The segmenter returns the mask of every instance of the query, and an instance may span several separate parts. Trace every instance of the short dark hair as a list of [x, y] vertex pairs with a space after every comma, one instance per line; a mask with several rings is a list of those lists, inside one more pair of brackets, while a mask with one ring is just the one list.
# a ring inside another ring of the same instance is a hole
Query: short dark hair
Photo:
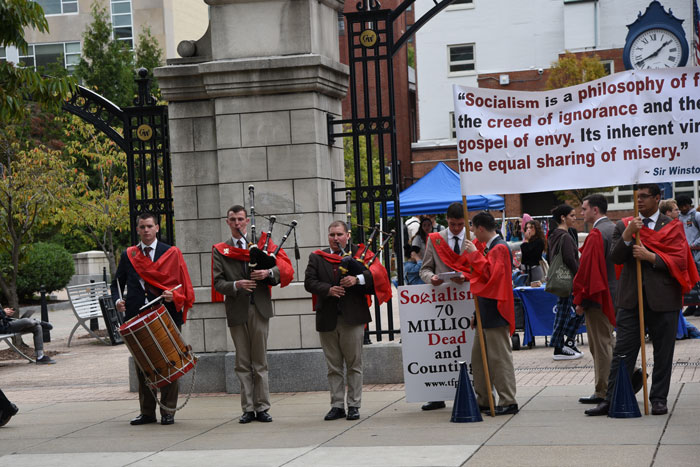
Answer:
[[647, 189], [649, 191], [650, 195], [654, 197], [654, 196], [661, 195], [661, 192], [659, 187], [658, 184], [654, 183], [647, 183], [643, 184], [639, 184], [637, 188], [637, 190]]
[[157, 216], [153, 213], [149, 211], [145, 211], [143, 212], [137, 216], [137, 223], [141, 220], [153, 219], [154, 223], [154, 224], [158, 225], [159, 223]]
[[459, 219], [464, 219], [464, 210], [463, 206], [461, 202], [454, 202], [448, 206], [446, 213], [446, 218]]
[[229, 212], [237, 213], [243, 211], [246, 217], [247, 217], [247, 211], [244, 206], [236, 204], [232, 206], [228, 209], [226, 213], [227, 217]]
[[551, 212], [552, 216], [552, 219], [557, 226], [563, 223], [562, 218], [568, 215], [573, 211], [573, 207], [567, 204], [561, 204], [553, 209]]
[[583, 198], [583, 201], [588, 201], [589, 206], [593, 207], [597, 207], [601, 214], [607, 214], [608, 204], [607, 199], [601, 194], [592, 194]]
[[345, 232], [348, 232], [348, 227], [346, 223], [344, 221], [340, 220], [335, 220], [328, 226], [328, 230], [329, 232], [331, 228], [339, 226], [342, 226]]
[[481, 227], [485, 228], [487, 231], [492, 232], [496, 230], [496, 223], [494, 217], [490, 213], [486, 212], [480, 212], [474, 216], [471, 221], [472, 225], [476, 228]]
[[690, 197], [686, 195], [680, 195], [675, 198], [675, 199], [678, 206], [690, 206], [692, 205], [692, 201]]

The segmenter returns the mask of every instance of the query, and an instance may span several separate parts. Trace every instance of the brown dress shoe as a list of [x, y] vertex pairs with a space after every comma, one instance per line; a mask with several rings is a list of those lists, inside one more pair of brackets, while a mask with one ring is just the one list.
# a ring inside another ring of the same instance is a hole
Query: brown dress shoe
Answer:
[[610, 405], [609, 401], [605, 400], [599, 403], [596, 407], [586, 410], [584, 413], [589, 416], [598, 416], [607, 415], [609, 411], [609, 407]]
[[660, 401], [652, 401], [652, 405], [651, 414], [654, 415], [663, 415], [668, 413], [668, 410], [666, 402]]

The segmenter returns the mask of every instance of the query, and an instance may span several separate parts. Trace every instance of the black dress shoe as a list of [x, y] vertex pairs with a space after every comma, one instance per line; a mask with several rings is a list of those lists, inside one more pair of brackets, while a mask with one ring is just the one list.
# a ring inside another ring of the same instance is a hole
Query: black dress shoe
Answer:
[[243, 412], [239, 419], [239, 423], [244, 424], [250, 423], [251, 422], [256, 419], [256, 417], [255, 412], [251, 411], [249, 412]]
[[503, 406], [499, 406], [495, 407], [495, 415], [497, 416], [501, 415], [516, 414], [518, 413], [519, 409], [517, 404], [511, 404], [509, 405]]
[[132, 425], [142, 425], [146, 424], [155, 423], [157, 420], [155, 416], [150, 416], [142, 414], [140, 414], [140, 415], [130, 421], [131, 426]]
[[348, 410], [346, 419], [349, 420], [358, 420], [360, 417], [359, 408], [355, 407], [348, 407]]
[[13, 416], [17, 414], [19, 410], [17, 406], [13, 403], [10, 403], [10, 409], [6, 411], [3, 411], [0, 416], [0, 427], [5, 426]]
[[166, 414], [161, 417], [161, 425], [170, 425], [174, 424], [174, 415], [172, 414]]
[[479, 406], [479, 408], [480, 412], [485, 413], [491, 414], [490, 413], [490, 407], [488, 406]]
[[446, 406], [444, 401], [430, 401], [432, 402], [428, 402], [421, 407], [422, 410], [427, 410], [425, 411], [440, 409], [445, 408]]
[[327, 421], [334, 420], [346, 417], [346, 413], [344, 409], [342, 408], [332, 407], [323, 419]]
[[599, 404], [604, 401], [604, 399], [596, 396], [595, 397], [595, 394], [588, 397], [583, 397], [579, 398], [578, 402], [584, 404]]
[[606, 400], [600, 402], [596, 407], [586, 410], [584, 413], [589, 416], [598, 416], [607, 415], [609, 411], [609, 407], [610, 403]]
[[651, 414], [654, 415], [663, 415], [668, 413], [667, 405], [666, 402], [660, 401], [652, 401], [652, 405]]
[[257, 421], [262, 422], [272, 422], [273, 420], [271, 416], [269, 414], [267, 410], [265, 411], [258, 412], [257, 411], [256, 416]]

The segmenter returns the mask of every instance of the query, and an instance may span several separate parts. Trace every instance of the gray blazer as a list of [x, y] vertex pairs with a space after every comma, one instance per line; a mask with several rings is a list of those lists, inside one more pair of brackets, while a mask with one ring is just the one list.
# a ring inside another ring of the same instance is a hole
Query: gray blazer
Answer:
[[615, 223], [606, 217], [600, 220], [595, 226], [602, 234], [604, 246], [609, 289], [615, 306], [616, 306], [616, 295], [618, 279], [616, 278], [615, 265], [610, 257], [612, 242], [613, 244], [613, 235], [615, 228]]
[[[215, 290], [225, 296], [225, 306], [228, 326], [230, 327], [246, 323], [248, 318], [248, 309], [250, 305], [250, 293], [243, 289], [237, 289], [233, 286], [235, 281], [250, 278], [246, 271], [247, 264], [242, 261], [229, 258], [224, 256], [213, 248], [213, 281]], [[272, 268], [273, 276], [263, 281], [258, 281], [257, 286], [253, 292], [255, 308], [261, 316], [268, 319], [274, 316], [269, 286], [279, 284], [280, 280], [279, 270], [276, 266]], [[229, 238], [225, 243], [233, 246], [233, 239]]]
[[[681, 286], [670, 274], [665, 264], [657, 254], [654, 265], [646, 261], [642, 261], [642, 282], [644, 295], [652, 311], [663, 312], [679, 311], [682, 305]], [[636, 261], [631, 253], [634, 242], [627, 246], [621, 237], [625, 227], [621, 220], [616, 225], [613, 233], [610, 259], [616, 264], [624, 265], [617, 288], [615, 305], [619, 308], [632, 309], [638, 307], [637, 292]], [[670, 217], [660, 214], [654, 230], [658, 231], [671, 221]]]
[[[419, 273], [421, 278], [426, 284], [430, 284], [432, 276], [440, 273], [453, 271], [452, 269], [446, 266], [435, 251], [431, 240], [428, 238], [425, 252], [423, 258], [423, 262]], [[449, 229], [446, 229], [438, 233], [445, 241], [448, 241], [448, 237]], [[464, 252], [466, 238], [466, 234], [460, 250]]]

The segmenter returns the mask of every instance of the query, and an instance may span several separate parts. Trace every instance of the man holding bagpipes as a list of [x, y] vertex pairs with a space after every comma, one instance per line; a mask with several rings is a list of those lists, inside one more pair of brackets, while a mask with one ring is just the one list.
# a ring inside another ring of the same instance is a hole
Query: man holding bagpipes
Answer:
[[[250, 220], [243, 206], [235, 205], [228, 209], [226, 222], [233, 235], [225, 242], [214, 245], [212, 253], [212, 302], [225, 301], [227, 322], [235, 348], [235, 370], [240, 382], [242, 414], [238, 421], [244, 424], [252, 421], [271, 422], [268, 376], [267, 347], [269, 320], [273, 315], [271, 287], [279, 284], [283, 287], [291, 282], [294, 272], [291, 262], [284, 250], [275, 246], [270, 240], [272, 227], [255, 242], [254, 222], [251, 226], [251, 244], [245, 238]], [[251, 218], [254, 213], [251, 189]], [[293, 221], [290, 231], [297, 222]], [[288, 231], [281, 243], [288, 237]]]
[[[334, 420], [342, 418], [349, 420], [359, 420], [362, 392], [362, 349], [365, 325], [371, 321], [369, 295], [375, 293], [380, 304], [391, 299], [391, 287], [385, 267], [374, 261], [376, 257], [368, 249], [378, 229], [374, 231], [367, 246], [349, 245], [350, 236], [347, 225], [341, 221], [333, 221], [328, 228], [328, 238], [329, 248], [315, 251], [310, 254], [305, 275], [305, 289], [313, 295], [314, 310], [316, 314], [316, 326], [328, 368], [328, 377], [331, 395], [331, 408], [324, 420]], [[344, 364], [347, 371], [347, 415], [345, 409]]]

